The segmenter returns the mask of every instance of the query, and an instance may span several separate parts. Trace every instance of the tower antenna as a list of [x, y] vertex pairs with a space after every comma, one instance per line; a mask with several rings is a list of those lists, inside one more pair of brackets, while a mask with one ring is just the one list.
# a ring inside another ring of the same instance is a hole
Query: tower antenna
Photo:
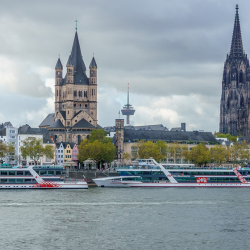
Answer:
[[129, 104], [129, 84], [128, 82], [127, 97], [127, 104], [125, 105], [124, 106], [122, 110], [120, 111], [122, 111], [122, 115], [123, 115], [127, 116], [126, 123], [128, 126], [130, 123], [130, 115], [134, 115], [135, 111], [131, 104]]

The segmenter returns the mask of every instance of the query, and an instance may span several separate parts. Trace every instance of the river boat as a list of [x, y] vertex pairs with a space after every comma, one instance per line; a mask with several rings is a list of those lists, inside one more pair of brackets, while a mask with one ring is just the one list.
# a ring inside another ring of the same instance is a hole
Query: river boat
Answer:
[[234, 167], [230, 166], [224, 167], [196, 167], [192, 164], [160, 164], [151, 158], [146, 160], [142, 159], [138, 160], [138, 165], [134, 166], [117, 167], [116, 169], [120, 177], [110, 177], [93, 179], [97, 186], [104, 187], [250, 187], [250, 168]]
[[[85, 179], [79, 180], [68, 178], [61, 179], [54, 175], [50, 172], [50, 176], [48, 175], [48, 171], [53, 171], [50, 169], [45, 173], [46, 179], [41, 177], [38, 173], [42, 173], [39, 171], [45, 171], [44, 169], [49, 168], [44, 166], [44, 168], [35, 166], [29, 166], [24, 168], [20, 167], [16, 167], [0, 168], [0, 189], [87, 189], [88, 185]], [[58, 171], [57, 175], [59, 173], [59, 169], [54, 171]]]

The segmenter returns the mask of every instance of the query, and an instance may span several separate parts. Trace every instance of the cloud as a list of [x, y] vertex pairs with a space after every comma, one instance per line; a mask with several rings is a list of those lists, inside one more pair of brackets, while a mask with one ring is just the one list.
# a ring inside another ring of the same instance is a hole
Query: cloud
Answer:
[[[26, 0], [20, 1], [15, 0], [1, 2], [0, 17], [0, 83], [1, 93], [6, 93], [1, 104], [7, 101], [6, 97], [23, 102], [19, 106], [16, 101], [9, 103], [7, 111], [2, 111], [0, 118], [11, 118], [9, 111], [13, 112], [13, 121], [18, 117], [20, 123], [24, 123], [28, 116], [30, 123], [39, 125], [43, 118], [54, 109], [53, 99], [54, 87], [54, 68], [59, 54], [64, 67], [64, 75], [67, 60], [71, 50], [74, 36], [74, 20], [78, 18], [78, 34], [83, 56], [87, 69], [94, 52], [98, 68], [98, 123], [104, 126], [114, 124], [114, 119], [118, 117], [118, 111], [126, 102], [126, 83], [131, 83], [131, 102], [137, 110], [132, 120], [135, 124], [150, 124], [162, 123], [168, 127], [174, 127], [179, 126], [180, 122], [187, 122], [187, 127], [191, 129], [205, 129], [209, 131], [218, 130], [219, 122], [219, 110], [223, 65], [230, 47], [235, 11], [235, 2], [224, 0], [217, 1], [213, 0], [198, 1], [194, 0], [167, 1], [159, 0], [154, 1], [144, 0], [133, 1], [99, 0], [93, 0], [51, 1], [47, 0], [30, 2]], [[248, 13], [250, 2], [238, 0], [244, 48], [247, 54], [250, 50], [248, 24], [250, 20]]]
[[38, 74], [31, 71], [29, 65], [26, 63], [22, 63], [17, 61], [13, 61], [1, 56], [0, 57], [0, 85], [2, 92], [9, 93], [17, 94], [27, 96], [41, 98], [52, 97], [51, 89], [45, 86], [45, 83], [43, 82]]

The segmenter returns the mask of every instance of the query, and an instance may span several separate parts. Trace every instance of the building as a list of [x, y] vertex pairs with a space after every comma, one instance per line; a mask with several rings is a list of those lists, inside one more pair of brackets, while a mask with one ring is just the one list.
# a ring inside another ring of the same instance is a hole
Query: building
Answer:
[[[27, 157], [27, 159], [23, 159], [21, 153], [21, 146], [23, 146], [23, 141], [27, 139], [27, 138], [30, 139], [36, 138], [39, 139], [43, 139], [43, 135], [41, 134], [34, 134], [36, 133], [30, 134], [23, 134], [19, 133], [18, 136], [18, 155], [17, 153], [18, 159], [18, 165], [35, 165], [35, 163], [31, 158]], [[44, 158], [40, 157], [37, 163], [37, 165], [42, 165], [43, 161], [43, 159]]]
[[[209, 148], [218, 143], [214, 136], [211, 132], [186, 131], [186, 124], [182, 123], [180, 128], [176, 130], [170, 131], [161, 128], [165, 126], [155, 126], [156, 129], [152, 129], [154, 126], [152, 125], [141, 126], [141, 129], [134, 129], [134, 127], [129, 128], [124, 127], [124, 119], [115, 119], [116, 128], [115, 126], [116, 133], [113, 140], [115, 144], [117, 151], [117, 160], [122, 162], [122, 157], [123, 153], [129, 153], [132, 160], [137, 159], [137, 146], [139, 141], [153, 141], [151, 142], [163, 141], [167, 144], [175, 143], [184, 144], [188, 145], [189, 150], [200, 142], [204, 142], [207, 146]], [[170, 163], [186, 163], [184, 159], [166, 159]], [[149, 127], [150, 129], [144, 129]]]
[[223, 76], [222, 83], [222, 91], [220, 107], [220, 127], [219, 129], [220, 133], [226, 134], [229, 133], [234, 136], [238, 136], [240, 135], [245, 136], [250, 132], [249, 111], [250, 103], [249, 99], [250, 95], [250, 72], [249, 61], [247, 55], [244, 51], [243, 46], [241, 32], [239, 15], [238, 10], [238, 5], [236, 5], [236, 11], [231, 46], [230, 52], [227, 56], [224, 66]]
[[91, 130], [97, 128], [97, 66], [94, 56], [92, 59], [89, 66], [89, 77], [87, 76], [85, 63], [83, 61], [77, 32], [76, 30], [71, 52], [66, 67], [66, 73], [63, 78], [63, 66], [59, 57], [55, 67], [55, 113], [49, 114], [39, 126], [41, 128], [47, 128], [54, 137], [55, 142], [70, 142], [78, 143], [79, 141], [84, 139], [90, 134]]

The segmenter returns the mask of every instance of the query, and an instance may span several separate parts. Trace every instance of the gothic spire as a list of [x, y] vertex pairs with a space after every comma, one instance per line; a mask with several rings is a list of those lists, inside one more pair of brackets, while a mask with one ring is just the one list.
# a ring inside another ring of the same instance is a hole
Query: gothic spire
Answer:
[[243, 46], [241, 34], [240, 23], [238, 11], [239, 8], [237, 3], [236, 8], [236, 12], [235, 16], [234, 27], [232, 39], [230, 54], [232, 56], [238, 58], [243, 56]]
[[77, 31], [76, 30], [72, 49], [71, 54], [71, 62], [73, 66], [74, 64], [74, 71], [81, 72], [85, 74], [86, 68], [83, 60], [82, 57], [80, 46], [79, 42], [78, 37]]

